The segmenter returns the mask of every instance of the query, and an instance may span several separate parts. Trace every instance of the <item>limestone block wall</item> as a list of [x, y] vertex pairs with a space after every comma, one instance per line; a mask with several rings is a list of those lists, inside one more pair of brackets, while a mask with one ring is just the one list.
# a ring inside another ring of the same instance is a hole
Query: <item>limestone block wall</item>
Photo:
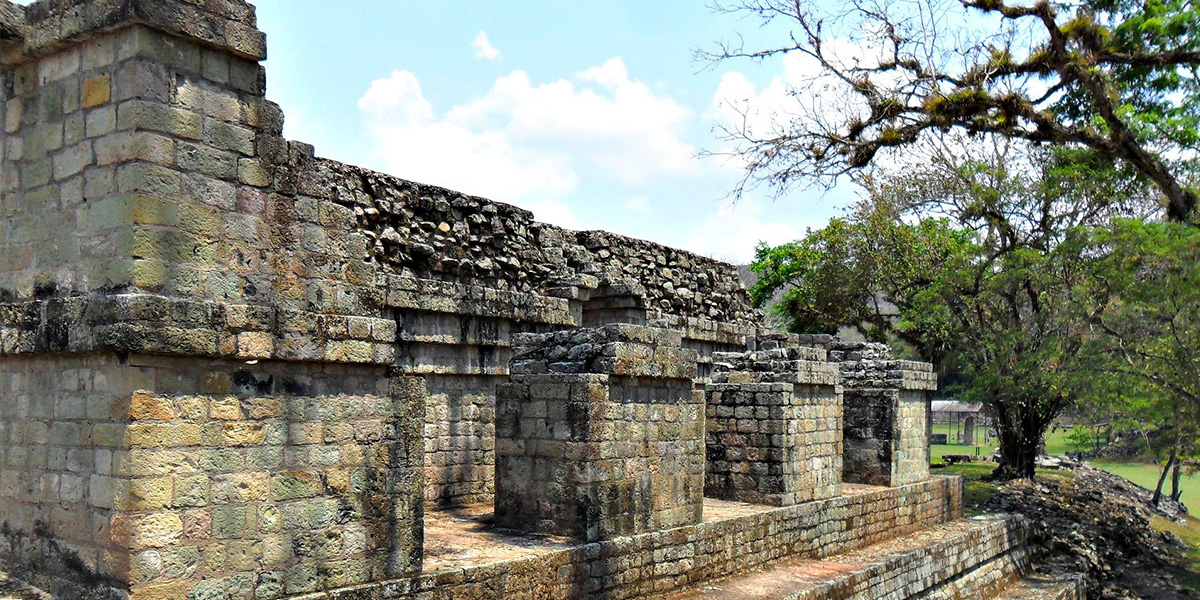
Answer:
[[821, 349], [792, 347], [774, 347], [750, 352], [712, 354], [715, 369], [711, 382], [706, 384], [706, 496], [746, 502], [784, 505], [832, 497], [841, 493], [842, 469], [842, 397], [839, 371], [825, 360], [827, 355]]
[[[961, 517], [962, 486], [959, 478], [936, 477], [923, 483], [767, 510], [675, 529], [583, 544], [536, 556], [464, 568], [451, 568], [383, 585], [348, 589], [347, 593], [390, 599], [521, 598], [556, 599], [579, 598], [664, 598], [684, 587], [747, 572], [790, 557], [824, 558], [892, 539]], [[1020, 545], [1024, 539], [1015, 523], [998, 522], [988, 527], [986, 534], [933, 555], [919, 556], [917, 566], [904, 574], [942, 581], [991, 558], [997, 552]], [[901, 596], [920, 585], [881, 566], [860, 584], [884, 597]], [[297, 600], [326, 600], [322, 596], [308, 595]]]
[[611, 326], [521, 337], [511, 382], [498, 389], [495, 519], [503, 527], [596, 540], [693, 524], [701, 519], [704, 479], [702, 393], [694, 391], [695, 355], [680, 348], [680, 336], [637, 326]]
[[869, 344], [865, 349], [853, 351], [871, 357], [840, 362], [844, 385], [845, 435], [845, 481], [878, 485], [902, 485], [926, 479], [930, 476], [930, 394], [936, 387], [936, 377], [928, 363], [891, 360], [886, 348]]
[[433, 375], [426, 378], [429, 388], [429, 399], [425, 414], [425, 465], [426, 499], [431, 505], [444, 506], [490, 502], [494, 499], [496, 423], [496, 386], [508, 381], [507, 377], [485, 376], [449, 376]]
[[894, 445], [894, 456], [895, 470], [892, 480], [892, 485], [904, 485], [927, 479], [930, 475], [931, 453], [930, 445], [931, 415], [931, 398], [929, 389], [913, 390], [907, 389], [900, 392], [896, 414], [899, 431], [899, 436]]
[[98, 587], [119, 587], [121, 574], [128, 571], [129, 556], [114, 539], [113, 525], [118, 522], [117, 489], [125, 489], [123, 497], [129, 501], [129, 479], [121, 476], [130, 457], [125, 442], [127, 423], [120, 415], [121, 402], [128, 400], [130, 387], [145, 378], [142, 372], [122, 369], [117, 358], [111, 355], [81, 355], [51, 359], [23, 357], [0, 360], [0, 506], [4, 506], [0, 516], [0, 557], [10, 570], [25, 568], [42, 570], [48, 579], [79, 580], [100, 579]]
[[706, 453], [705, 496], [751, 503], [784, 506], [837, 496], [841, 490], [841, 436], [840, 399], [830, 386], [797, 385], [786, 383], [760, 383], [726, 384], [711, 383], [706, 386]]
[[200, 596], [222, 590], [268, 598], [385, 579], [420, 570], [422, 537], [421, 414], [425, 398], [423, 381], [389, 376], [384, 368], [237, 362], [138, 355], [95, 354], [50, 359], [17, 357], [0, 361], [0, 427], [5, 469], [0, 481], [8, 543], [2, 549], [10, 565], [45, 561], [45, 549], [22, 540], [55, 539], [56, 570], [41, 569], [51, 590], [91, 580], [147, 598]]

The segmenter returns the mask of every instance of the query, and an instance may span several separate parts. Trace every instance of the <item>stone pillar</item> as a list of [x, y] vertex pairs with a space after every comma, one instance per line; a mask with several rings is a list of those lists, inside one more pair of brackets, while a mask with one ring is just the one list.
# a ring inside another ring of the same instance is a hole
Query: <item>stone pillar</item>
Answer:
[[842, 410], [838, 368], [827, 363], [825, 350], [810, 348], [780, 348], [757, 352], [714, 355], [714, 382], [706, 385], [706, 462], [705, 493], [708, 497], [752, 503], [781, 506], [834, 497], [841, 493], [842, 450]]
[[875, 485], [900, 486], [927, 480], [930, 475], [930, 397], [936, 386], [936, 378], [929, 363], [893, 360], [886, 356], [873, 355], [868, 348], [854, 353], [855, 360], [841, 362], [843, 381], [845, 462], [843, 479], [847, 482]]
[[590, 541], [677, 527], [701, 521], [703, 495], [703, 395], [692, 387], [696, 369], [696, 352], [682, 349], [680, 333], [630, 325], [612, 325], [543, 334], [515, 335], [511, 382], [497, 389], [497, 460], [495, 513], [497, 526], [539, 533], [565, 535]]
[[425, 381], [394, 373], [396, 322], [381, 307], [363, 236], [352, 236], [353, 213], [294, 198], [301, 180], [279, 165], [311, 158], [311, 147], [282, 139], [282, 111], [265, 99], [265, 35], [257, 29], [254, 7], [241, 0], [44, 0], [22, 7], [0, 1], [0, 59], [6, 79], [0, 136], [0, 300], [0, 486], [0, 562], [61, 598], [275, 598], [330, 590], [420, 573], [422, 558], [422, 421]]
[[974, 445], [975, 416], [967, 416], [963, 423], [963, 445]]

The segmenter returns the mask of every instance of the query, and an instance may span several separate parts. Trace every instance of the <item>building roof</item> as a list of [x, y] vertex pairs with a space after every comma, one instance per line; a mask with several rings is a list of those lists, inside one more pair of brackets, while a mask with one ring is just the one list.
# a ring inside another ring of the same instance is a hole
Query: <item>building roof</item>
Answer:
[[980, 413], [983, 409], [982, 403], [967, 403], [951, 400], [934, 400], [932, 403], [932, 412], [955, 413]]

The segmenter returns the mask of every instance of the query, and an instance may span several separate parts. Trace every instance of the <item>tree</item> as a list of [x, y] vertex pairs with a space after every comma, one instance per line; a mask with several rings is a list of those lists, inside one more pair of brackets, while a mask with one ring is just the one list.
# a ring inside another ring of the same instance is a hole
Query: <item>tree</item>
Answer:
[[[786, 288], [778, 308], [803, 326], [833, 328], [865, 315], [865, 330], [879, 336], [894, 335], [910, 341], [927, 359], [940, 360], [952, 355], [964, 374], [959, 391], [967, 400], [982, 402], [994, 413], [1000, 444], [999, 477], [1033, 477], [1037, 453], [1049, 424], [1077, 399], [1085, 381], [1078, 368], [1088, 331], [1086, 318], [1074, 310], [1075, 291], [1088, 274], [1083, 246], [1072, 242], [1071, 231], [1082, 226], [1103, 224], [1113, 215], [1142, 211], [1148, 201], [1143, 189], [1090, 153], [1060, 149], [1032, 149], [995, 138], [992, 145], [960, 149], [932, 143], [917, 161], [892, 170], [877, 171], [865, 180], [871, 194], [852, 218], [811, 234], [799, 242], [775, 248], [761, 247], [753, 267], [762, 277], [751, 294], [760, 304]], [[878, 296], [897, 308], [894, 317], [880, 320], [868, 299]], [[858, 309], [844, 307], [843, 301], [858, 302]]]
[[[952, 230], [944, 220], [928, 219], [911, 226], [898, 225], [891, 212], [867, 205], [851, 219], [832, 219], [826, 227], [809, 233], [804, 239], [774, 247], [760, 246], [752, 268], [760, 277], [751, 290], [752, 301], [758, 306], [766, 306], [780, 291], [784, 290], [772, 310], [782, 318], [789, 330], [799, 333], [837, 333], [841, 326], [852, 327], [867, 340], [881, 342], [900, 341], [914, 348], [920, 356], [940, 364], [946, 350], [944, 334], [939, 334], [929, 315], [917, 315], [908, 310], [897, 310], [893, 302], [907, 303], [908, 298], [930, 284], [932, 275], [946, 265], [961, 261], [972, 249], [969, 234]], [[920, 316], [922, 324], [912, 322]]]
[[[970, 136], [993, 135], [1040, 144], [1089, 149], [1102, 159], [1128, 168], [1161, 191], [1170, 218], [1179, 222], [1194, 218], [1198, 192], [1188, 184], [1187, 167], [1197, 145], [1200, 119], [1200, 6], [1193, 0], [1084, 0], [1071, 4], [1037, 0], [1025, 5], [1002, 0], [853, 0], [835, 5], [837, 12], [822, 12], [814, 0], [733, 0], [716, 6], [720, 10], [748, 13], [791, 30], [787, 43], [758, 49], [726, 44], [701, 56], [716, 61], [741, 58], [760, 60], [782, 55], [798, 55], [814, 65], [821, 74], [792, 88], [797, 103], [763, 132], [750, 119], [722, 128], [747, 168], [743, 185], [765, 183], [778, 194], [815, 180], [828, 184], [871, 165], [882, 151], [912, 148], [932, 135], [957, 130]], [[805, 86], [821, 86], [811, 95]]]
[[1145, 389], [1142, 411], [1167, 431], [1168, 452], [1153, 500], [1157, 504], [1169, 473], [1173, 482], [1172, 498], [1178, 499], [1180, 492], [1178, 482], [1185, 458], [1200, 455], [1200, 231], [1193, 227], [1171, 223], [1117, 220], [1108, 228], [1094, 230], [1084, 242], [1084, 251], [1093, 257], [1092, 274], [1078, 291], [1078, 302], [1095, 334], [1090, 343], [1100, 361], [1094, 370], [1133, 381]]

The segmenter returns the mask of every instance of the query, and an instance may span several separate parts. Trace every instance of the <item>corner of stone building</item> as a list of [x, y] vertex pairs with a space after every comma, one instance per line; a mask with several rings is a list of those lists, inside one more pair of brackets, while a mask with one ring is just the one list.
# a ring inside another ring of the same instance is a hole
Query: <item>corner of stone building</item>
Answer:
[[[5, 502], [2, 552], [14, 564], [44, 565], [40, 577], [59, 572], [62, 585], [89, 585], [133, 598], [173, 598], [227, 591], [264, 598], [316, 591], [415, 573], [421, 565], [423, 379], [390, 374], [397, 323], [354, 302], [316, 306], [287, 256], [301, 244], [312, 254], [328, 250], [308, 241], [293, 218], [298, 172], [312, 160], [312, 147], [282, 139], [283, 111], [265, 99], [265, 36], [257, 30], [253, 6], [241, 0], [82, 0], [69, 3], [43, 0], [26, 7], [0, 2], [0, 63], [6, 83], [0, 113], [0, 397], [6, 401], [0, 417], [0, 498]], [[316, 547], [337, 543], [339, 550], [317, 556]], [[62, 597], [92, 597], [69, 587]]]

